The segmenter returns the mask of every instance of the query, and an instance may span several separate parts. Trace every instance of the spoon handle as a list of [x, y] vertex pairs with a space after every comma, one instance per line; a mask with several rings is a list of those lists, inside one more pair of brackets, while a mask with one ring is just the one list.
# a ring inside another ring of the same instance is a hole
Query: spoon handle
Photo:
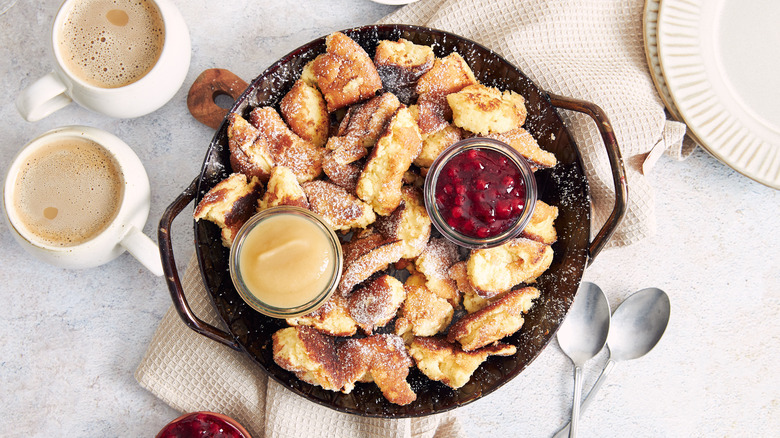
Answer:
[[[578, 411], [578, 415], [585, 411], [595, 398], [595, 395], [606, 380], [607, 377], [614, 368], [616, 361], [609, 359], [596, 382], [595, 382], [593, 386], [582, 403]], [[552, 437], [555, 438], [564, 438], [566, 435], [571, 436], [570, 431], [570, 423], [565, 426]], [[576, 374], [575, 379], [576, 381]]]
[[581, 396], [583, 383], [582, 380], [582, 367], [576, 364], [574, 371], [574, 393], [572, 406], [571, 425], [569, 432], [569, 438], [575, 438], [578, 427], [578, 423], [581, 407]]

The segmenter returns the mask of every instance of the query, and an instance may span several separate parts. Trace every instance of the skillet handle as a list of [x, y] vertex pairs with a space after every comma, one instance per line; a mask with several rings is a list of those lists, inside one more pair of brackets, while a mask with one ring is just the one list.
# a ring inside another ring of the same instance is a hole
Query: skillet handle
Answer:
[[627, 208], [627, 202], [628, 192], [624, 165], [616, 138], [609, 119], [601, 108], [594, 104], [583, 100], [551, 94], [547, 94], [553, 106], [586, 114], [594, 120], [601, 134], [607, 153], [611, 168], [615, 190], [615, 202], [612, 212], [597, 234], [590, 243], [588, 250], [588, 266], [590, 265], [612, 236], [625, 215]]
[[188, 303], [180, 281], [174, 258], [170, 230], [173, 220], [196, 196], [199, 178], [196, 177], [192, 182], [168, 207], [161, 218], [158, 231], [158, 239], [164, 274], [174, 304], [181, 318], [190, 328], [196, 332], [221, 343], [235, 350], [240, 351], [240, 347], [233, 337], [228, 333], [203, 321], [194, 315]]

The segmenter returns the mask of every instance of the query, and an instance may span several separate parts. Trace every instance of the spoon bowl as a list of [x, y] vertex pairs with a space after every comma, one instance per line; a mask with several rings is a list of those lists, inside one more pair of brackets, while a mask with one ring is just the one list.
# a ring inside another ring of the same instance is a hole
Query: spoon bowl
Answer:
[[575, 366], [574, 375], [574, 394], [571, 425], [569, 436], [571, 438], [576, 436], [582, 388], [582, 366], [591, 359], [603, 348], [608, 336], [610, 325], [610, 309], [608, 301], [602, 290], [594, 283], [582, 282], [568, 313], [556, 334], [559, 345], [566, 355], [570, 357]]
[[[612, 326], [609, 332], [607, 341], [610, 357], [597, 380], [580, 407], [580, 412], [586, 410], [596, 394], [618, 361], [635, 359], [643, 356], [650, 352], [658, 343], [668, 325], [671, 313], [670, 299], [665, 292], [658, 288], [651, 287], [639, 291], [630, 296], [618, 306], [611, 318]], [[570, 425], [565, 425], [553, 438], [563, 438], [572, 428], [577, 428], [573, 421]]]
[[668, 324], [671, 310], [669, 296], [659, 288], [647, 288], [637, 292], [629, 297], [617, 308], [612, 316], [612, 329], [608, 336], [607, 342], [610, 353], [610, 358], [615, 361], [631, 360], [644, 356], [652, 350], [662, 337]]

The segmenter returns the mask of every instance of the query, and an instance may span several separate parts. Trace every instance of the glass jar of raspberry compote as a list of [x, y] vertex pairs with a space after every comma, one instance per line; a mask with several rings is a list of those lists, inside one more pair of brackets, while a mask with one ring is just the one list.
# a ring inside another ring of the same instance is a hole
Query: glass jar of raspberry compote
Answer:
[[523, 156], [510, 146], [500, 141], [488, 138], [475, 137], [463, 140], [454, 144], [441, 153], [430, 167], [424, 185], [425, 206], [433, 224], [442, 235], [458, 245], [469, 248], [481, 248], [497, 246], [517, 236], [530, 221], [537, 198], [537, 188], [532, 169]]

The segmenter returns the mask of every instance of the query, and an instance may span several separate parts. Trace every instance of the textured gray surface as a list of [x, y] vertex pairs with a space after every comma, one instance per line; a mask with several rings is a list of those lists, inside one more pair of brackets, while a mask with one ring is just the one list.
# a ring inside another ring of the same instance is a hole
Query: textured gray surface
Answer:
[[[579, 425], [582, 436], [770, 436], [780, 430], [779, 381], [773, 373], [780, 358], [780, 323], [775, 315], [780, 307], [780, 194], [740, 175], [699, 150], [683, 163], [661, 158], [651, 178], [656, 191], [657, 236], [627, 248], [606, 250], [586, 273], [585, 279], [599, 283], [614, 307], [629, 294], [646, 286], [659, 286], [671, 296], [672, 323], [656, 349], [640, 360], [620, 363]], [[0, 398], [0, 430], [19, 436], [150, 436], [178, 414], [136, 384], [133, 374], [170, 299], [163, 280], [152, 276], [127, 254], [96, 270], [67, 271], [45, 265], [26, 255], [3, 226], [0, 231], [3, 259], [0, 270]], [[109, 119], [72, 105], [37, 123], [24, 122], [12, 105], [17, 92], [50, 70], [48, 34], [59, 0], [37, 2], [20, 1], [0, 19], [0, 90], [7, 97], [1, 106], [3, 174], [16, 150], [37, 135], [60, 125], [87, 124], [113, 132], [132, 146], [145, 165], [152, 184], [152, 209], [145, 231], [153, 237], [162, 211], [197, 174], [213, 132], [193, 120], [186, 110], [186, 90], [202, 69], [225, 67], [249, 81], [275, 60], [307, 41], [335, 30], [373, 22], [395, 9], [364, 0], [225, 2], [175, 0], [189, 26], [193, 45], [192, 62], [185, 84], [171, 102], [153, 114], [132, 120]], [[458, 411], [469, 436], [550, 436], [568, 419], [572, 381], [572, 366], [554, 342], [524, 373], [496, 392]], [[175, 253], [182, 266], [193, 252], [191, 222], [185, 217], [174, 221]], [[590, 388], [607, 357], [605, 350], [585, 368], [585, 388]]]

